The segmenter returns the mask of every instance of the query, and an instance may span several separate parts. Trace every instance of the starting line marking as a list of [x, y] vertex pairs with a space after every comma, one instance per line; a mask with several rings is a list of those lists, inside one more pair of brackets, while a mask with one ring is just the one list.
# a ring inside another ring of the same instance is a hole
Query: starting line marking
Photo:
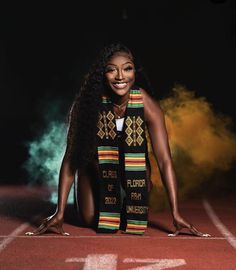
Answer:
[[[116, 254], [88, 254], [87, 257], [77, 258], [78, 257], [72, 258], [68, 258], [64, 261], [67, 263], [84, 263], [83, 270], [116, 270], [117, 268], [117, 263], [118, 255]], [[149, 258], [145, 259], [133, 258], [125, 258], [122, 263], [138, 263], [149, 264], [149, 265], [134, 267], [136, 268], [132, 268], [129, 270], [158, 270], [171, 268], [186, 265], [186, 261], [183, 259], [159, 259]]]
[[0, 238], [25, 238], [29, 239], [38, 238], [42, 239], [55, 238], [59, 239], [61, 238], [65, 239], [90, 238], [97, 238], [99, 239], [104, 238], [102, 239], [111, 238], [116, 239], [116, 238], [120, 239], [124, 238], [123, 239], [135, 238], [135, 240], [151, 239], [155, 239], [174, 240], [227, 240], [227, 238], [225, 237], [207, 237], [187, 236], [181, 236], [171, 237], [165, 236], [167, 237], [149, 236], [143, 236], [139, 238], [136, 237], [138, 236], [127, 236], [129, 237], [121, 236], [101, 236], [103, 235], [95, 236], [91, 235], [77, 236], [68, 236], [58, 235], [60, 236], [54, 235], [40, 235], [34, 236], [18, 235], [14, 236], [8, 235], [0, 235]]
[[226, 227], [220, 220], [209, 203], [205, 198], [203, 201], [203, 205], [208, 215], [213, 223], [220, 232], [234, 249], [236, 249], [236, 239], [234, 236]]

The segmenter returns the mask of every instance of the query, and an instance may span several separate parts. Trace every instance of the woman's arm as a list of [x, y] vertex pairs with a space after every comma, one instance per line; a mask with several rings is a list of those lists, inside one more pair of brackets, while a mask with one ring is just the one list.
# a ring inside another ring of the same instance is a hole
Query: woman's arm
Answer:
[[[65, 233], [62, 227], [64, 219], [64, 215], [65, 209], [67, 202], [68, 196], [75, 177], [76, 170], [72, 169], [70, 156], [68, 153], [68, 136], [70, 136], [70, 133], [71, 123], [69, 125], [69, 126], [67, 138], [67, 144], [65, 153], [62, 160], [59, 173], [58, 194], [58, 199], [57, 206], [56, 210], [54, 214], [44, 219], [40, 226], [34, 231], [32, 232], [27, 232], [26, 235], [39, 235], [44, 233], [48, 228], [53, 227], [57, 228], [58, 232], [61, 234], [66, 235], [70, 235], [67, 233]], [[70, 122], [71, 122], [71, 116], [72, 111], [71, 109], [70, 116]]]
[[70, 163], [69, 158], [68, 160], [65, 152], [62, 162], [59, 175], [58, 194], [58, 200], [56, 213], [57, 212], [59, 216], [64, 216], [64, 213], [68, 197], [69, 193], [75, 177], [75, 171], [72, 171], [70, 167]]
[[163, 184], [167, 192], [173, 218], [173, 223], [176, 228], [176, 232], [172, 235], [177, 235], [182, 228], [187, 228], [196, 235], [201, 236], [209, 236], [208, 234], [204, 234], [200, 232], [191, 224], [181, 217], [178, 206], [177, 185], [177, 181], [170, 149], [169, 145], [168, 136], [165, 123], [164, 114], [158, 102], [153, 99], [144, 89], [141, 89], [143, 98], [144, 106], [144, 114], [148, 130], [150, 135], [151, 143], [155, 158], [156, 158], [160, 173]]
[[168, 137], [163, 113], [157, 101], [155, 101], [147, 94], [145, 90], [142, 90], [142, 93], [144, 105], [144, 110], [145, 118], [148, 129], [150, 135], [151, 143], [155, 158], [156, 158], [159, 169], [161, 176], [162, 181], [167, 191], [171, 209], [173, 216], [178, 213], [177, 190], [177, 186], [176, 175], [175, 175], [173, 163], [169, 146]]

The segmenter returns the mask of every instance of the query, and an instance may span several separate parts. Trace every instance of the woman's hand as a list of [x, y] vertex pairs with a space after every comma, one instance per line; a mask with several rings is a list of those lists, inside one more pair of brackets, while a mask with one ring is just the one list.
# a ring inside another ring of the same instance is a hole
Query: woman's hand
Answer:
[[205, 233], [203, 233], [197, 230], [193, 225], [189, 223], [178, 214], [179, 215], [175, 215], [173, 219], [173, 225], [174, 225], [176, 229], [174, 233], [170, 234], [167, 235], [170, 236], [177, 236], [183, 228], [187, 228], [193, 234], [200, 237], [209, 237], [212, 235]]
[[40, 235], [47, 231], [50, 228], [56, 228], [59, 234], [67, 236], [70, 234], [65, 232], [64, 231], [62, 226], [63, 224], [64, 218], [56, 212], [52, 215], [44, 219], [40, 226], [35, 230], [32, 232], [26, 232], [25, 235], [31, 236]]

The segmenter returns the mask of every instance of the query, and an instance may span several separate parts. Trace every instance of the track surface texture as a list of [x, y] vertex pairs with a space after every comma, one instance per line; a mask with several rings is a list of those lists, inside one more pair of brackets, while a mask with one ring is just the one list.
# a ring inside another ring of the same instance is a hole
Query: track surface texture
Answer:
[[168, 237], [168, 233], [173, 232], [172, 220], [170, 211], [166, 210], [154, 214], [150, 209], [148, 231], [142, 236], [129, 235], [119, 232], [112, 234], [98, 234], [92, 229], [78, 226], [75, 209], [72, 204], [67, 206], [65, 217], [64, 230], [71, 234], [67, 236], [62, 236], [52, 232], [48, 232], [40, 236], [25, 236], [25, 232], [34, 230], [43, 218], [54, 212], [56, 206], [48, 202], [49, 193], [46, 189], [40, 188], [20, 186], [0, 186], [0, 270], [20, 270], [77, 270], [81, 269], [88, 270], [103, 270], [130, 269], [134, 270], [185, 269], [230, 270], [236, 269], [236, 196], [228, 196], [217, 198], [212, 197], [188, 200], [179, 204], [182, 215], [193, 224], [202, 232], [211, 234], [210, 238], [202, 238], [191, 235], [188, 231], [183, 230], [181, 234], [176, 237]]

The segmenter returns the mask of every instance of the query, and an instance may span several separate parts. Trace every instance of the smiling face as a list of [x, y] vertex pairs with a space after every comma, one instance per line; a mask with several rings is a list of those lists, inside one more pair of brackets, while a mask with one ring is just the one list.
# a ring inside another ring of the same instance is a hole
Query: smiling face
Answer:
[[130, 88], [131, 88], [135, 81], [135, 69], [133, 61], [131, 55], [125, 52], [117, 52], [112, 56], [108, 62], [105, 67], [105, 76], [106, 82], [109, 87], [118, 98], [124, 98], [128, 96]]

